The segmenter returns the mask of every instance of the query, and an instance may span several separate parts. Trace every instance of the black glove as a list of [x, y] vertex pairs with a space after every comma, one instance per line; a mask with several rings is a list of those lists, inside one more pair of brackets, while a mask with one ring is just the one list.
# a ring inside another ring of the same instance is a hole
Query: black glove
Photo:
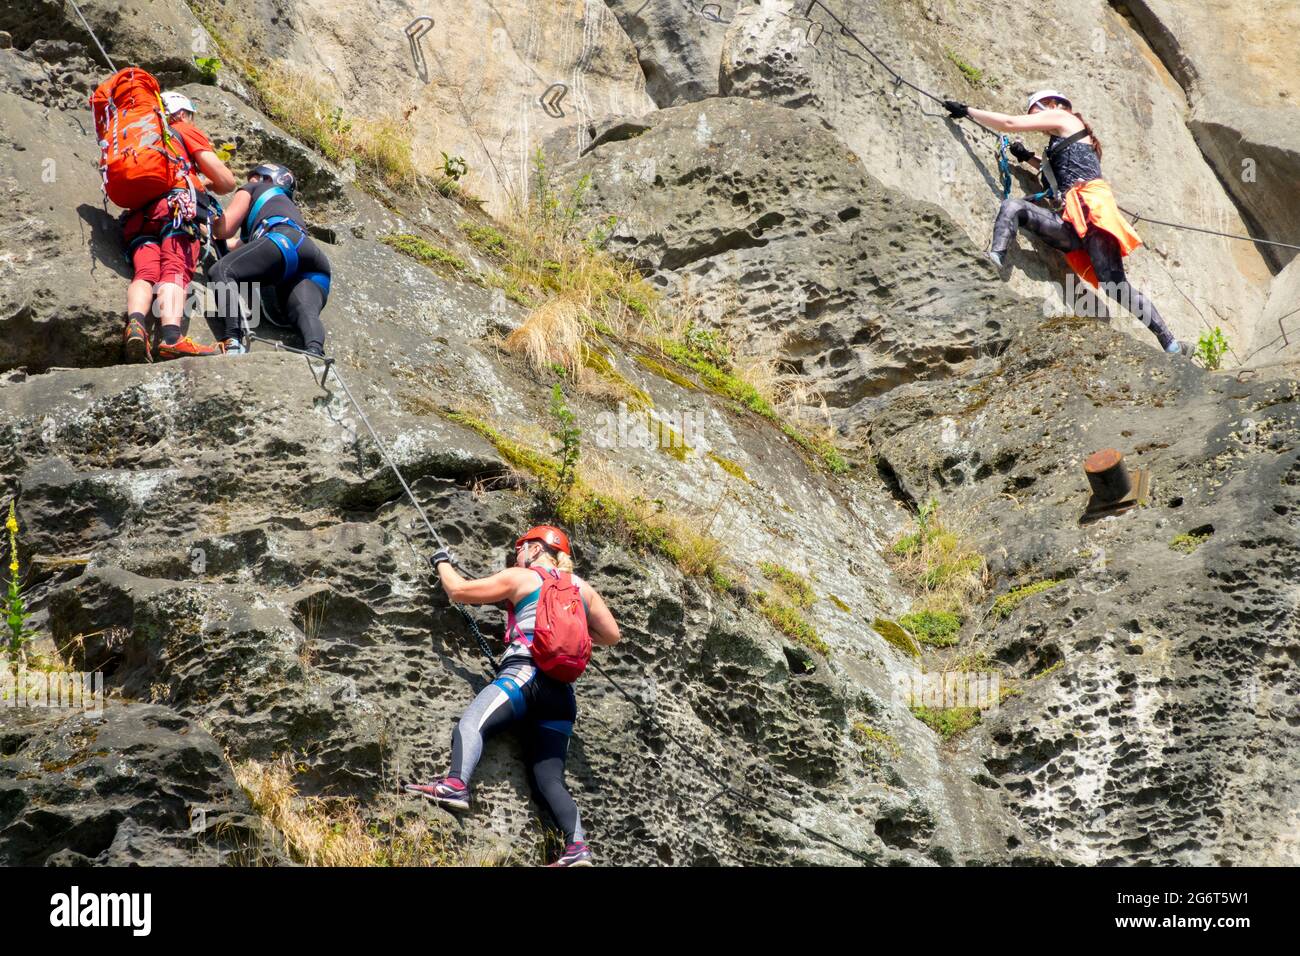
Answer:
[[456, 560], [450, 550], [446, 546], [436, 550], [430, 557], [431, 566], [436, 570], [440, 563], [446, 562], [456, 566]]
[[953, 118], [959, 119], [967, 117], [970, 109], [967, 105], [954, 100], [944, 100], [942, 103], [943, 106]]
[[1019, 141], [1012, 141], [1009, 146], [1009, 151], [1014, 158], [1023, 163], [1027, 163], [1037, 158], [1036, 155]]

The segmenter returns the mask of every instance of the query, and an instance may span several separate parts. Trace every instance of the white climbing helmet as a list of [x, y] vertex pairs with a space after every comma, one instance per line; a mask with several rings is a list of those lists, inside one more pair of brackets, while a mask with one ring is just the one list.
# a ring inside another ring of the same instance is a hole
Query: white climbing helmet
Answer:
[[1030, 96], [1026, 110], [1026, 112], [1032, 112], [1033, 108], [1045, 100], [1055, 99], [1064, 102], [1067, 108], [1073, 107], [1068, 97], [1057, 91], [1048, 89], [1039, 91]]
[[183, 110], [192, 113], [196, 112], [193, 102], [183, 94], [172, 91], [161, 93], [161, 100], [168, 116]]

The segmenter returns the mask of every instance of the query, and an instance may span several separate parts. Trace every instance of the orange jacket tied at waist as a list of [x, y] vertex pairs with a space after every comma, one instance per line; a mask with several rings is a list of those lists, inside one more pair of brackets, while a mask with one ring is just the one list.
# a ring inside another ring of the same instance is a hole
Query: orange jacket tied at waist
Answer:
[[[1118, 241], [1123, 256], [1127, 256], [1144, 243], [1120, 212], [1109, 184], [1101, 178], [1075, 184], [1065, 196], [1062, 218], [1072, 225], [1082, 240], [1091, 225], [1110, 233]], [[1098, 281], [1087, 251], [1079, 250], [1066, 254], [1067, 263], [1083, 280], [1096, 287]]]

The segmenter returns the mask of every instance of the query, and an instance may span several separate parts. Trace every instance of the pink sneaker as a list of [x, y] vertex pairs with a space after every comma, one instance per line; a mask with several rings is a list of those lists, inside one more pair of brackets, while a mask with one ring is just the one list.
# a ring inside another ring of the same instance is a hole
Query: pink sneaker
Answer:
[[417, 794], [432, 800], [443, 806], [453, 809], [465, 811], [470, 807], [468, 787], [461, 781], [453, 777], [438, 777], [427, 785], [413, 784], [403, 785], [405, 791]]
[[585, 843], [572, 843], [567, 846], [564, 852], [557, 861], [548, 866], [552, 867], [594, 866], [594, 862], [592, 853]]

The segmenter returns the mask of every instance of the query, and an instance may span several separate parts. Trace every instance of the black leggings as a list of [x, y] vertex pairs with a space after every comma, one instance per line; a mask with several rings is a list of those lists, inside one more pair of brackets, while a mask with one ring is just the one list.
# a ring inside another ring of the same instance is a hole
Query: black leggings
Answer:
[[1131, 286], [1124, 272], [1122, 251], [1117, 239], [1107, 231], [1092, 226], [1081, 240], [1074, 227], [1054, 212], [1020, 198], [1008, 198], [1002, 202], [993, 230], [992, 251], [1004, 255], [1014, 241], [1018, 228], [1024, 226], [1064, 254], [1085, 249], [1091, 261], [1101, 288], [1108, 296], [1130, 311], [1155, 334], [1163, 349], [1176, 341], [1155, 306], [1143, 292]]
[[576, 713], [576, 702], [573, 685], [554, 680], [538, 670], [528, 656], [508, 656], [499, 667], [496, 679], [480, 692], [462, 715], [453, 734], [451, 775], [468, 784], [481, 755], [485, 738], [517, 720], [525, 721], [527, 758], [535, 787], [563, 831], [567, 843], [582, 842], [584, 838], [578, 808], [564, 784], [564, 776], [568, 745]]
[[[327, 258], [310, 237], [305, 237], [297, 250], [299, 265], [296, 276], [282, 282], [285, 259], [281, 250], [270, 238], [263, 236], [222, 257], [208, 271], [208, 279], [216, 297], [218, 316], [224, 324], [226, 338], [243, 339], [239, 284], [263, 281], [272, 286], [289, 319], [298, 330], [308, 351], [323, 351], [325, 331], [319, 315], [327, 300], [327, 292], [306, 276], [307, 272], [330, 275], [330, 265]], [[298, 241], [298, 232], [284, 227], [282, 233], [293, 241]]]

